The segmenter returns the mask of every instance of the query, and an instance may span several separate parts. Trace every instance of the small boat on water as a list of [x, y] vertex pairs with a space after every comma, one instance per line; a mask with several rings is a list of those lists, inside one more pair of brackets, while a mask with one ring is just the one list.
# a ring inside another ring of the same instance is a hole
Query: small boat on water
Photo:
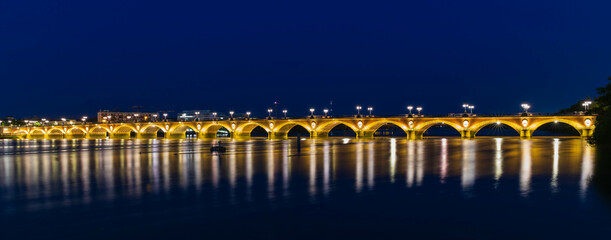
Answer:
[[219, 141], [218, 140], [217, 145], [213, 146], [210, 148], [210, 152], [217, 152], [222, 153], [226, 152], [226, 148], [222, 146], [221, 145], [221, 141]]

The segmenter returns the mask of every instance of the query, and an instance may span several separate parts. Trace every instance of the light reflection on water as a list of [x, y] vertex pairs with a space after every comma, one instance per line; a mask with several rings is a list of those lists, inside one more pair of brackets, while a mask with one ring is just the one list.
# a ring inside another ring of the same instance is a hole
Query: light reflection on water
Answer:
[[546, 138], [527, 140], [512, 138], [485, 138], [474, 140], [445, 138], [413, 141], [401, 139], [352, 140], [336, 139], [302, 141], [302, 152], [296, 152], [295, 140], [275, 141], [258, 140], [244, 141], [226, 141], [227, 153], [213, 154], [208, 151], [212, 141], [190, 140], [74, 140], [2, 141], [0, 149], [0, 211], [6, 220], [13, 218], [24, 221], [38, 213], [60, 209], [69, 209], [90, 206], [112, 208], [115, 204], [127, 202], [132, 205], [175, 199], [199, 199], [186, 207], [213, 209], [218, 206], [229, 205], [240, 207], [262, 202], [262, 195], [269, 206], [283, 207], [282, 203], [294, 203], [304, 199], [311, 204], [317, 204], [351, 192], [357, 195], [371, 194], [379, 188], [398, 185], [406, 191], [421, 189], [438, 189], [442, 187], [448, 191], [457, 190], [466, 199], [489, 195], [491, 191], [498, 191], [527, 200], [534, 194], [548, 194], [552, 196], [564, 193], [573, 196], [583, 202], [588, 200], [588, 190], [594, 169], [593, 149], [579, 139], [564, 138], [558, 139]]

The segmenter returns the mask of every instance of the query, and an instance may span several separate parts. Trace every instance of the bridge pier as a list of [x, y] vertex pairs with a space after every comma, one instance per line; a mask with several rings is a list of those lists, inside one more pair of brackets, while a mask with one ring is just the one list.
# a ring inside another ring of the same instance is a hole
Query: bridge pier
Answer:
[[522, 129], [520, 132], [520, 138], [523, 139], [531, 139], [532, 137], [532, 131], [528, 129]]
[[459, 133], [461, 134], [461, 138], [466, 139], [471, 139], [475, 138], [475, 133], [469, 130], [463, 130]]
[[583, 129], [579, 131], [581, 138], [586, 139], [592, 137], [593, 133], [593, 129], [590, 129], [586, 128], [584, 129]]

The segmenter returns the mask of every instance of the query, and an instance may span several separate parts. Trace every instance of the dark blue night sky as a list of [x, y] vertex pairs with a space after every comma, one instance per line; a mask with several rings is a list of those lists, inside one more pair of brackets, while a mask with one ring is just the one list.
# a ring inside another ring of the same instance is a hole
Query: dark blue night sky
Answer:
[[519, 112], [521, 102], [531, 103], [534, 112], [554, 112], [588, 96], [595, 96], [597, 87], [603, 86], [611, 74], [611, 1], [455, 1], [128, 1], [124, 0], [112, 1], [2, 0], [0, 4], [0, 59], [1, 99], [0, 116], [29, 117], [35, 115], [49, 117], [92, 115], [99, 109], [133, 110], [129, 106], [142, 105], [142, 111], [202, 109], [252, 111], [260, 116], [266, 115], [266, 109], [276, 101], [289, 110], [289, 115], [307, 115], [309, 107], [324, 108], [332, 99], [336, 114], [351, 114], [355, 105], [373, 106], [378, 114], [402, 114], [408, 104], [424, 106], [424, 114], [440, 114], [462, 111], [462, 102], [474, 104], [478, 113], [502, 113]]

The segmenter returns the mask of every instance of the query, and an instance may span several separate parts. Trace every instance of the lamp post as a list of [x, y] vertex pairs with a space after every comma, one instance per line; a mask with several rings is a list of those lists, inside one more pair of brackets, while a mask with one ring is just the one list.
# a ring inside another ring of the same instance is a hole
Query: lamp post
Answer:
[[[88, 117], [87, 116], [83, 116], [82, 119], [83, 123], [85, 123]], [[45, 119], [41, 120], [44, 121], [44, 120]]]
[[157, 119], [158, 115], [156, 114], [151, 115], [153, 116], [153, 121], [157, 121]]
[[462, 105], [462, 106], [464, 109], [464, 113], [467, 113], [467, 109], [469, 106], [469, 105], [465, 103], [465, 104]]
[[232, 109], [231, 111], [229, 111], [230, 116], [230, 120], [233, 120], [233, 116], [234, 112]]
[[287, 119], [287, 112], [289, 112], [285, 109], [282, 110], [282, 111], [284, 115], [284, 118]]
[[272, 119], [271, 114], [273, 111], [274, 110], [270, 108], [266, 111], [268, 111], [268, 119]]
[[135, 120], [137, 122], [139, 122], [139, 114], [134, 114]]
[[250, 119], [251, 112], [249, 111], [246, 112], [247, 118], [249, 121]]
[[586, 111], [589, 110], [589, 105], [593, 102], [589, 101], [585, 101], [582, 105], [584, 106], [584, 110]]
[[314, 114], [315, 109], [314, 108], [310, 108], [309, 110], [311, 114], [311, 117], [309, 117], [313, 119], [314, 117], [313, 112]]
[[199, 121], [199, 116], [200, 112], [198, 111], [195, 112], [196, 117], [195, 121]]
[[372, 113], [373, 107], [368, 107], [367, 109], [369, 112], [369, 117], [372, 117]]
[[217, 112], [213, 112], [212, 114], [213, 116], [213, 120], [216, 120], [217, 116]]
[[527, 113], [529, 108], [532, 107], [528, 104], [524, 104], [526, 103], [522, 104], [521, 105], [522, 109], [523, 107], [524, 113]]
[[359, 105], [356, 106], [357, 113], [357, 117], [360, 117], [360, 110], [363, 108]]
[[163, 113], [164, 119], [164, 121], [168, 122], [167, 121], [167, 116], [168, 114], [167, 113]]
[[61, 118], [62, 124], [63, 125], [65, 125], [66, 118]]
[[413, 106], [407, 106], [407, 110], [409, 111], [409, 116], [413, 115], [412, 114]]
[[108, 115], [107, 118], [108, 118], [108, 122], [111, 123], [111, 121], [112, 115]]
[[325, 118], [329, 117], [327, 115], [329, 111], [328, 109], [323, 109], [324, 114], [324, 118]]
[[418, 111], [418, 115], [421, 116], [421, 113], [422, 107], [417, 107], [416, 110]]
[[473, 105], [469, 105], [468, 108], [470, 109], [470, 113], [472, 116], [474, 107]]

